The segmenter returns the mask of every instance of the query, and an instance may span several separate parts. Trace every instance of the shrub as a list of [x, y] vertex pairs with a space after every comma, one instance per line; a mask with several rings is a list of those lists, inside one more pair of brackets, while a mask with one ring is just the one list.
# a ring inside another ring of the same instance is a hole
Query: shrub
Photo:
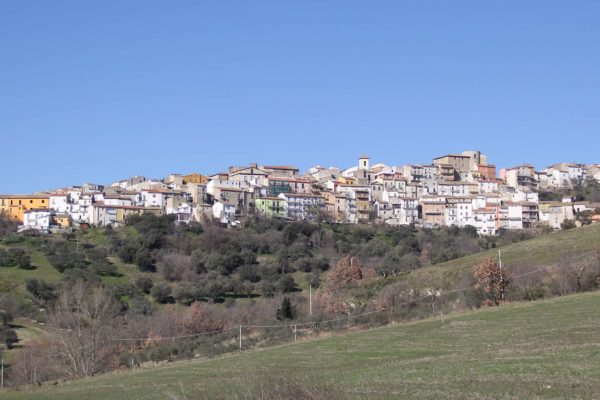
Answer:
[[574, 221], [573, 220], [565, 219], [560, 225], [561, 229], [564, 230], [572, 229], [576, 227], [576, 225]]
[[196, 301], [203, 299], [206, 295], [204, 291], [201, 287], [192, 283], [186, 282], [182, 282], [178, 284], [173, 292], [173, 297], [179, 304], [189, 305]]
[[37, 268], [31, 264], [31, 259], [29, 255], [24, 254], [20, 257], [18, 261], [18, 265], [20, 269], [29, 270], [33, 270]]
[[138, 277], [135, 282], [135, 286], [143, 292], [143, 293], [148, 294], [152, 288], [153, 286], [153, 282], [150, 278], [146, 277]]
[[271, 297], [275, 294], [276, 290], [275, 284], [271, 281], [263, 280], [257, 284], [257, 289], [261, 295], [267, 297]]
[[296, 291], [297, 289], [296, 284], [292, 276], [290, 275], [285, 275], [280, 278], [280, 279], [277, 284], [277, 290], [284, 293]]
[[42, 280], [34, 279], [26, 279], [26, 288], [28, 292], [38, 299], [45, 301], [45, 302], [54, 300], [56, 298], [55, 285], [49, 284]]
[[256, 266], [250, 265], [244, 265], [238, 269], [239, 277], [242, 281], [248, 281], [254, 283], [261, 281], [261, 277], [257, 270]]
[[354, 257], [347, 256], [338, 261], [338, 262], [333, 270], [328, 274], [327, 283], [331, 288], [340, 288], [354, 281], [362, 279], [362, 272], [358, 260]]
[[173, 298], [171, 296], [171, 288], [167, 285], [162, 283], [153, 287], [150, 292], [153, 298], [159, 303], [163, 304], [172, 302]]
[[128, 263], [134, 263], [136, 255], [137, 255], [137, 247], [134, 245], [130, 243], [126, 243], [122, 245], [118, 249], [117, 253], [119, 257], [123, 262]]
[[135, 263], [140, 271], [145, 272], [155, 272], [156, 268], [154, 264], [154, 258], [149, 250], [144, 249], [136, 253], [135, 259]]
[[90, 266], [90, 270], [98, 275], [103, 276], [121, 276], [117, 269], [115, 265], [105, 260], [95, 262]]
[[277, 309], [276, 313], [276, 317], [278, 320], [282, 320], [286, 319], [293, 320], [295, 317], [296, 311], [295, 313], [295, 308], [292, 304], [291, 299], [287, 296], [283, 298], [281, 306]]

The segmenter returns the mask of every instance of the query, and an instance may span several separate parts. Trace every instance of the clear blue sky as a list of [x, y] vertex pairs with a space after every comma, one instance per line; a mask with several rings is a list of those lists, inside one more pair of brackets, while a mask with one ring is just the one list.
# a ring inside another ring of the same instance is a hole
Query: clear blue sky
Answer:
[[3, 0], [0, 9], [0, 193], [30, 192], [89, 181], [104, 183], [136, 174], [161, 178], [172, 172], [214, 173], [227, 167], [251, 162], [296, 165], [303, 169], [315, 164], [353, 166], [359, 153], [368, 153], [374, 161], [395, 165], [430, 161], [435, 156], [467, 149], [480, 149], [499, 167], [530, 161], [540, 168], [559, 161], [600, 162], [600, 2], [596, 1], [222, 1], [39, 1]]

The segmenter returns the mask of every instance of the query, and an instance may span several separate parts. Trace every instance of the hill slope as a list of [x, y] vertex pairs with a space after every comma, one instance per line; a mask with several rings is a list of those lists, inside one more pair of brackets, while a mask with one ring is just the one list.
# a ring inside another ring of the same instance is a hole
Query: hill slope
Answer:
[[[557, 262], [562, 256], [569, 258], [589, 252], [600, 245], [600, 224], [593, 224], [570, 230], [557, 232], [536, 238], [501, 247], [503, 261], [507, 267], [523, 264], [530, 266], [546, 266]], [[460, 281], [466, 274], [470, 274], [473, 266], [484, 257], [491, 256], [497, 256], [498, 248], [478, 253], [446, 262], [414, 270], [400, 278], [407, 281], [412, 287], [433, 287], [448, 288]], [[61, 274], [50, 265], [46, 256], [36, 248], [31, 248], [32, 262], [38, 268], [34, 270], [22, 270], [15, 267], [0, 267], [0, 288], [3, 292], [21, 297], [27, 297], [25, 282], [28, 278], [42, 279], [51, 283], [57, 282], [61, 278]], [[158, 282], [163, 280], [158, 274], [140, 273], [134, 265], [122, 263], [116, 256], [110, 256], [110, 260], [116, 267], [122, 277], [105, 277], [101, 278], [107, 283], [133, 283], [138, 276], [147, 276]], [[304, 279], [297, 282], [302, 286]]]
[[337, 384], [349, 398], [455, 398], [593, 398], [600, 390], [600, 343], [598, 339], [600, 294], [588, 293], [542, 301], [509, 305], [453, 316], [443, 321], [434, 319], [315, 340], [210, 360], [180, 362], [161, 367], [111, 374], [54, 386], [48, 385], [28, 391], [4, 393], [2, 397], [8, 399], [166, 399], [171, 394], [191, 399], [200, 392], [206, 398], [226, 398], [231, 387], [247, 385], [264, 375], [287, 376], [306, 382], [323, 381]]
[[466, 276], [472, 274], [472, 268], [484, 258], [490, 256], [497, 257], [499, 249], [501, 251], [503, 263], [509, 269], [519, 266], [542, 267], [556, 264], [562, 258], [572, 260], [592, 251], [600, 246], [600, 224], [593, 224], [570, 230], [560, 231], [536, 238], [501, 247], [497, 249], [480, 252], [472, 255], [415, 270], [401, 278], [406, 280], [413, 287], [431, 287], [448, 288], [457, 283]]

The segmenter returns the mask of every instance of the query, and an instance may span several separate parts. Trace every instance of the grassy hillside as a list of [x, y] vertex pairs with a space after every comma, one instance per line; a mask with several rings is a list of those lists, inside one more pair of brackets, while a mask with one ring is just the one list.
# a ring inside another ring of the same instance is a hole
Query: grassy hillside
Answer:
[[[40, 279], [50, 283], [56, 283], [60, 281], [63, 275], [52, 266], [48, 260], [47, 255], [36, 246], [29, 243], [26, 243], [20, 246], [26, 249], [31, 257], [31, 264], [36, 268], [32, 270], [27, 270], [21, 269], [16, 266], [9, 267], [0, 265], [0, 290], [5, 293], [9, 293], [26, 299], [28, 296], [25, 286], [26, 280], [31, 278]], [[112, 284], [133, 283], [138, 276], [147, 276], [159, 281], [157, 274], [147, 273], [141, 273], [135, 265], [123, 263], [117, 256], [110, 256], [109, 261], [116, 266], [117, 270], [120, 275], [115, 277], [109, 276], [102, 277], [103, 281], [108, 284]], [[8, 249], [8, 246], [0, 244], [0, 248]], [[102, 236], [95, 234], [94, 239]]]
[[5, 293], [22, 296], [26, 295], [25, 283], [28, 278], [33, 278], [42, 279], [50, 283], [58, 282], [63, 275], [51, 266], [43, 252], [36, 250], [29, 249], [31, 257], [31, 263], [37, 268], [34, 270], [24, 270], [15, 266], [11, 267], [0, 266], [0, 290]]
[[283, 376], [309, 383], [329, 382], [340, 388], [348, 398], [380, 398], [385, 399], [408, 398], [430, 399], [533, 398], [594, 398], [600, 390], [600, 345], [598, 341], [600, 293], [589, 293], [535, 302], [515, 304], [453, 316], [442, 321], [435, 319], [353, 333], [224, 357], [216, 359], [173, 363], [165, 366], [106, 375], [52, 386], [46, 385], [25, 391], [2, 393], [4, 399], [168, 399], [171, 395], [191, 399], [200, 394], [205, 398], [227, 398], [233, 387], [244, 387], [265, 376]]
[[588, 253], [596, 248], [600, 247], [600, 224], [593, 224], [570, 230], [557, 232], [533, 239], [508, 245], [498, 249], [490, 250], [413, 271], [402, 277], [412, 287], [431, 287], [448, 288], [459, 282], [467, 275], [471, 274], [474, 266], [484, 258], [491, 256], [496, 257], [501, 249], [502, 259], [505, 266], [510, 269], [522, 265], [533, 267], [542, 267], [556, 264], [563, 257], [567, 259], [575, 259], [582, 254]]
[[[556, 263], [562, 257], [571, 258], [583, 253], [589, 252], [600, 245], [600, 223], [570, 230], [557, 232], [533, 239], [501, 247], [503, 261], [508, 268], [524, 263], [529, 266], [544, 266]], [[448, 288], [455, 284], [469, 274], [473, 266], [482, 259], [488, 256], [497, 256], [498, 249], [478, 253], [446, 262], [427, 267], [421, 268], [404, 275], [398, 279], [405, 280], [411, 287], [433, 287]], [[31, 247], [32, 264], [37, 266], [37, 270], [22, 270], [16, 267], [0, 267], [0, 280], [3, 291], [7, 292], [11, 291], [22, 296], [26, 295], [25, 282], [26, 278], [39, 278], [51, 283], [60, 280], [61, 274], [52, 267], [43, 252]], [[140, 273], [135, 265], [122, 263], [117, 256], [112, 256], [108, 258], [116, 267], [121, 276], [117, 277], [102, 277], [107, 284], [132, 283], [138, 276], [145, 276], [150, 277], [157, 282], [162, 281], [158, 274]], [[100, 233], [95, 231], [90, 233], [85, 237], [86, 241], [101, 244], [107, 239]], [[296, 278], [301, 289], [308, 289], [303, 274], [297, 274]]]

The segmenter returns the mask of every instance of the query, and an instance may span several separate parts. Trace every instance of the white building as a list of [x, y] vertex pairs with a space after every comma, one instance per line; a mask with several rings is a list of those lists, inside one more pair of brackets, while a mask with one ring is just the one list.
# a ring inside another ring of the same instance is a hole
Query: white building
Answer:
[[537, 191], [526, 190], [519, 190], [508, 192], [509, 197], [508, 200], [515, 202], [531, 202], [538, 203], [539, 196]]
[[438, 190], [437, 194], [441, 196], [454, 197], [461, 197], [470, 195], [472, 193], [478, 193], [478, 184], [468, 182], [460, 181], [453, 182], [451, 181], [438, 182]]
[[51, 211], [48, 209], [30, 209], [32, 210], [25, 211], [23, 215], [23, 224], [19, 226], [19, 230], [25, 230], [30, 229], [42, 231], [48, 231], [50, 227], [51, 219]]
[[375, 209], [377, 212], [378, 219], [388, 225], [407, 225], [418, 222], [418, 198], [401, 197], [397, 197], [393, 197], [388, 203], [380, 203], [376, 205]]
[[537, 183], [535, 179], [535, 170], [533, 166], [529, 164], [522, 164], [512, 168], [506, 169], [504, 173], [507, 185], [513, 188], [522, 188], [537, 189]]
[[145, 207], [152, 207], [165, 208], [166, 204], [166, 192], [159, 190], [149, 189], [145, 189], [140, 192], [142, 197], [143, 205]]
[[477, 182], [478, 186], [478, 193], [498, 193], [499, 191], [499, 185], [498, 181], [485, 180], [481, 180]]
[[71, 204], [69, 196], [67, 193], [62, 194], [51, 194], [49, 198], [49, 209], [57, 213], [63, 214], [66, 213], [70, 210], [70, 204]]
[[132, 199], [128, 197], [115, 195], [106, 195], [103, 201], [105, 205], [112, 206], [130, 206], [134, 205]]
[[568, 170], [564, 170], [557, 168], [551, 167], [546, 169], [546, 171], [548, 178], [548, 187], [555, 188], [567, 188], [571, 187], [571, 182]]
[[523, 212], [522, 205], [517, 203], [507, 203], [508, 211], [508, 229], [523, 229]]
[[194, 220], [194, 211], [191, 205], [187, 203], [182, 203], [174, 210], [173, 214], [177, 215], [176, 216], [176, 223], [180, 224], [184, 223], [188, 223]]
[[236, 207], [235, 205], [223, 203], [219, 201], [217, 201], [213, 204], [212, 209], [213, 213], [213, 217], [221, 222], [221, 223], [231, 225], [237, 225], [236, 218]]
[[285, 206], [285, 217], [291, 220], [316, 220], [325, 207], [325, 200], [323, 197], [315, 195], [300, 193], [281, 193], [278, 197], [283, 199], [286, 201]]
[[478, 209], [473, 211], [473, 219], [474, 225], [477, 230], [478, 234], [483, 235], [494, 235], [497, 233], [497, 229], [496, 213], [494, 210], [486, 209]]

